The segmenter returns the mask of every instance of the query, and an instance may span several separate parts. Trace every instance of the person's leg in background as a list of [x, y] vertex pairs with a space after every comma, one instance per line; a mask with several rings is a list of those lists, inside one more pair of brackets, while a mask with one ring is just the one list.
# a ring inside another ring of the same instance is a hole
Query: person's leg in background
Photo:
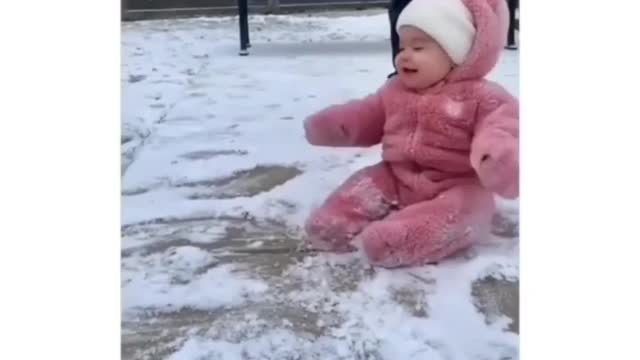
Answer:
[[[398, 35], [396, 31], [396, 26], [397, 20], [399, 16], [402, 11], [412, 0], [392, 0], [388, 10], [390, 26], [390, 33], [392, 53], [392, 65], [395, 68], [394, 60], [399, 51], [399, 39]], [[389, 78], [397, 74], [395, 70], [393, 73], [389, 75]]]
[[515, 38], [516, 24], [516, 11], [519, 6], [519, 0], [506, 0], [508, 5], [509, 11], [509, 26], [508, 33], [507, 44], [506, 48], [512, 50], [518, 49]]

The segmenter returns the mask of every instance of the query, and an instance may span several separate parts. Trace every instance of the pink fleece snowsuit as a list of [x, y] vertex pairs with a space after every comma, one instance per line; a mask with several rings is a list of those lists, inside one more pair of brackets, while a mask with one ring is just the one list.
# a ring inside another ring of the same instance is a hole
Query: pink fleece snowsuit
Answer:
[[465, 61], [449, 73], [443, 81], [419, 93], [406, 88], [396, 79], [389, 80], [378, 92], [363, 99], [331, 107], [308, 118], [305, 125], [307, 139], [312, 145], [366, 147], [382, 143], [382, 162], [356, 172], [330, 196], [321, 207], [312, 213], [306, 225], [308, 241], [312, 247], [323, 250], [344, 251], [353, 249], [350, 242], [358, 237], [371, 264], [386, 267], [417, 265], [437, 261], [467, 247], [488, 234], [495, 209], [493, 193], [508, 198], [517, 198], [519, 193], [519, 119], [518, 101], [500, 86], [484, 78], [497, 62], [506, 36], [508, 15], [504, 0], [463, 0], [473, 16], [476, 33], [472, 47]]

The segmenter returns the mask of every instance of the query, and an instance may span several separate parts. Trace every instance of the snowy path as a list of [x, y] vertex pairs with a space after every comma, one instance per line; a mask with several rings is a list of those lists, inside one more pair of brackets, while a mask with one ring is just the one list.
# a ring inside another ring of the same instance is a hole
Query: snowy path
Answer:
[[[495, 231], [504, 237], [491, 239], [456, 259], [434, 266], [391, 271], [370, 268], [358, 254], [338, 255], [297, 252], [301, 237], [300, 226], [311, 209], [352, 172], [379, 159], [379, 149], [352, 150], [311, 148], [303, 138], [302, 121], [306, 115], [329, 104], [365, 95], [380, 86], [390, 70], [386, 13], [368, 12], [339, 17], [305, 16], [251, 17], [253, 51], [250, 57], [237, 57], [237, 23], [231, 18], [175, 20], [123, 24], [122, 248], [123, 358], [132, 359], [518, 359], [518, 334], [508, 330], [517, 328], [506, 315], [517, 318], [518, 245], [517, 232], [517, 203], [504, 203]], [[493, 77], [517, 95], [518, 81], [518, 54], [506, 52]]]

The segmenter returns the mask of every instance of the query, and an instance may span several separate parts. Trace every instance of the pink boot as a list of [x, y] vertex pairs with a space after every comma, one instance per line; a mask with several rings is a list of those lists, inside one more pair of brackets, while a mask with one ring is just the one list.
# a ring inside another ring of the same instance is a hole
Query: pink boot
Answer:
[[495, 209], [494, 199], [491, 193], [477, 185], [455, 187], [444, 192], [434, 199], [409, 206], [385, 218], [368, 226], [359, 236], [362, 241], [365, 252], [373, 265], [388, 267], [419, 265], [438, 261], [458, 251], [468, 247], [480, 238], [488, 235], [492, 216]]
[[395, 181], [387, 166], [383, 163], [378, 164], [358, 171], [330, 195], [323, 205], [312, 213], [305, 227], [308, 236], [307, 241], [312, 248], [328, 251], [349, 251], [354, 249], [348, 243], [369, 224], [373, 221], [379, 220], [388, 215], [397, 202], [397, 197], [395, 191]]

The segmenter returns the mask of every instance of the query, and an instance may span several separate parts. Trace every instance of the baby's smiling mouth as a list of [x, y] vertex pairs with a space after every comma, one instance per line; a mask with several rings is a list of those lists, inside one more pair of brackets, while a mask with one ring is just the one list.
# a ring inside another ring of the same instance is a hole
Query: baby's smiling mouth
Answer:
[[402, 70], [404, 73], [411, 74], [417, 73], [418, 70], [416, 69], [405, 67], [403, 67]]

